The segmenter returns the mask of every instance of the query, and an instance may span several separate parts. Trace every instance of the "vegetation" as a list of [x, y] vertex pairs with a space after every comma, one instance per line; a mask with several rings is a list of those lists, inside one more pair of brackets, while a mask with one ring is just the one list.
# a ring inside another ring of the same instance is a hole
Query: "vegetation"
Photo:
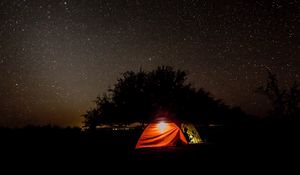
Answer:
[[[62, 128], [57, 126], [48, 125], [44, 126], [27, 126], [23, 128], [0, 128], [2, 156], [10, 165], [13, 159], [15, 163], [35, 165], [43, 164], [47, 166], [56, 164], [63, 165], [67, 162], [74, 165], [86, 163], [86, 169], [100, 166], [90, 166], [97, 160], [113, 165], [129, 163], [135, 166], [141, 162], [156, 162], [161, 163], [170, 161], [190, 164], [190, 160], [196, 160], [196, 164], [213, 163], [207, 160], [218, 160], [222, 165], [229, 157], [239, 161], [250, 158], [264, 161], [269, 160], [278, 162], [278, 155], [295, 155], [299, 149], [298, 139], [300, 131], [299, 126], [299, 120], [284, 120], [288, 118], [294, 118], [299, 116], [299, 89], [296, 82], [286, 90], [280, 87], [275, 75], [270, 73], [265, 85], [258, 88], [257, 92], [267, 96], [273, 105], [273, 109], [268, 120], [263, 119], [249, 125], [243, 125], [241, 121], [249, 123], [247, 118], [239, 108], [232, 108], [224, 104], [221, 100], [217, 100], [208, 93], [202, 89], [195, 90], [186, 81], [186, 73], [180, 70], [175, 71], [170, 67], [159, 67], [158, 69], [148, 72], [140, 71], [136, 73], [132, 72], [125, 72], [115, 86], [96, 100], [96, 107], [88, 111], [84, 116], [86, 126], [93, 130], [100, 123], [128, 123], [134, 121], [151, 121], [152, 114], [160, 110], [169, 110], [177, 117], [183, 120], [192, 120], [196, 123], [204, 124], [212, 122], [226, 124], [220, 127], [199, 127], [199, 134], [209, 144], [195, 145], [188, 147], [184, 147], [149, 150], [134, 150], [137, 141], [141, 134], [142, 129], [128, 130], [98, 130], [94, 132], [83, 132], [81, 128], [73, 127]], [[281, 117], [280, 121], [271, 116]], [[285, 157], [283, 161], [290, 160], [290, 157]]]
[[300, 110], [299, 106], [300, 102], [300, 89], [299, 85], [297, 81], [294, 82], [293, 85], [285, 89], [285, 88], [280, 87], [278, 80], [275, 74], [268, 72], [268, 76], [266, 84], [258, 87], [256, 92], [266, 96], [271, 103], [272, 105], [272, 109], [270, 112], [269, 117], [282, 118], [295, 118], [300, 115]]
[[173, 114], [176, 118], [187, 121], [204, 124], [213, 122], [216, 123], [226, 123], [236, 121], [240, 121], [245, 115], [240, 108], [232, 108], [224, 103], [222, 100], [216, 99], [208, 92], [202, 89], [196, 89], [192, 87], [190, 83], [187, 83], [187, 72], [180, 70], [175, 70], [171, 67], [163, 66], [148, 72], [140, 70], [138, 72], [128, 71], [124, 73], [121, 78], [119, 78], [113, 88], [108, 90], [108, 92], [96, 98], [96, 107], [87, 111], [87, 113], [83, 115], [85, 127], [93, 130], [97, 125], [105, 123], [126, 124], [134, 122], [149, 122], [158, 111], [167, 111]]

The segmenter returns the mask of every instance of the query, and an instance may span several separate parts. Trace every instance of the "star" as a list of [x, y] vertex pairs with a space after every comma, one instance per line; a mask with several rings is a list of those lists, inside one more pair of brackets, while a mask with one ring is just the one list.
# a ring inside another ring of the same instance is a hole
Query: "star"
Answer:
[[[81, 126], [82, 119], [81, 115], [94, 105], [93, 101], [100, 94], [106, 93], [113, 86], [125, 71], [152, 70], [162, 65], [166, 65], [188, 72], [187, 82], [196, 88], [202, 88], [231, 106], [239, 106], [249, 114], [265, 116], [268, 110], [264, 101], [254, 93], [255, 88], [265, 81], [268, 70], [276, 73], [280, 81], [287, 85], [291, 83], [300, 76], [299, 44], [296, 38], [298, 34], [299, 2], [292, 0], [283, 1], [257, 2], [244, 1], [240, 3], [207, 1], [156, 1], [150, 3], [146, 0], [136, 1], [90, 1], [86, 3], [78, 3], [74, 1], [63, 0], [59, 2], [53, 1], [25, 1], [11, 0], [0, 4], [1, 17], [0, 34], [0, 77], [1, 81], [0, 92], [4, 92], [0, 99], [0, 103], [6, 104], [5, 109], [21, 109], [17, 112], [26, 119], [27, 123], [23, 122], [22, 118], [11, 117], [12, 123], [0, 118], [0, 125], [43, 124], [48, 121], [64, 126]], [[10, 111], [0, 108], [0, 116], [10, 116], [15, 111]], [[20, 97], [26, 100], [27, 107], [20, 101]], [[31, 111], [29, 116], [27, 108]]]

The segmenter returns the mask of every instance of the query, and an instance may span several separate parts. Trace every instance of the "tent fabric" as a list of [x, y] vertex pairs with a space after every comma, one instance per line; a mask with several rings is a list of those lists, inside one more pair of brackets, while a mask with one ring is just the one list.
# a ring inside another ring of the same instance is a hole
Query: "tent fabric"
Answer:
[[181, 126], [181, 128], [186, 137], [187, 141], [188, 139], [189, 144], [196, 144], [203, 143], [203, 140], [201, 138], [194, 125], [190, 123], [182, 123]]
[[146, 127], [138, 141], [136, 148], [148, 148], [161, 147], [172, 146], [176, 146], [177, 143], [180, 142], [183, 144], [188, 144], [188, 143], [184, 135], [181, 130], [175, 123], [171, 122], [163, 123], [165, 122], [159, 121], [161, 122], [157, 122], [151, 123]]

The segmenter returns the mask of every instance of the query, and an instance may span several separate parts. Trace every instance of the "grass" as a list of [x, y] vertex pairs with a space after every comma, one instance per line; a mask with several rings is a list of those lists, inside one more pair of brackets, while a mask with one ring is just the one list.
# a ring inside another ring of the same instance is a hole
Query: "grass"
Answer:
[[[202, 169], [207, 169], [212, 166], [217, 167], [225, 165], [229, 168], [234, 165], [246, 166], [254, 168], [267, 163], [273, 163], [273, 165], [288, 163], [291, 165], [298, 159], [299, 151], [298, 136], [300, 132], [298, 127], [288, 128], [273, 127], [259, 127], [243, 129], [229, 128], [222, 128], [199, 133], [207, 141], [203, 144], [197, 145], [185, 145], [176, 147], [172, 147], [145, 149], [134, 149], [136, 143], [141, 133], [139, 130], [121, 131], [113, 131], [105, 130], [92, 133], [85, 132], [75, 129], [50, 128], [12, 129], [0, 129], [1, 145], [1, 150], [2, 168], [6, 165], [13, 165], [17, 166], [26, 164], [29, 167], [36, 166], [53, 169], [58, 169], [61, 167], [73, 169], [75, 168], [91, 170], [96, 170], [103, 168], [117, 171], [122, 169], [115, 168], [109, 169], [110, 165], [117, 167], [123, 166], [136, 168], [141, 166], [147, 168], [159, 165], [163, 165], [171, 163], [186, 165], [188, 168], [191, 164]], [[173, 168], [177, 168], [174, 164]]]

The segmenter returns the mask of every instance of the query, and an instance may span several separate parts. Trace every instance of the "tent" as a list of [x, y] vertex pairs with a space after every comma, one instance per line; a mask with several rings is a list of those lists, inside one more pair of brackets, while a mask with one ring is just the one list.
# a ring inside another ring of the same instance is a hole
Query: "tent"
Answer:
[[195, 127], [192, 123], [182, 123], [181, 126], [181, 128], [186, 137], [187, 141], [188, 139], [189, 144], [196, 144], [203, 143], [203, 142], [198, 132]]
[[[149, 148], [160, 147], [175, 146], [179, 144], [183, 144], [184, 145], [188, 144], [201, 143], [202, 141], [198, 133], [195, 128], [192, 124], [184, 124], [186, 123], [181, 124], [181, 128], [178, 126], [180, 126], [179, 122], [175, 122], [169, 118], [165, 116], [163, 117], [155, 118], [144, 130], [137, 143], [135, 148], [137, 149], [142, 148]], [[185, 133], [182, 132], [185, 131]]]

